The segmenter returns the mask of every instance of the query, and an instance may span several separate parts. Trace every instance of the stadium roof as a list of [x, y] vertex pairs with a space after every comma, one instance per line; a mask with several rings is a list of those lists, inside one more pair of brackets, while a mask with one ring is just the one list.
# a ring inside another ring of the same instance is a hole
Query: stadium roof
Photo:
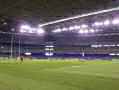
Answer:
[[66, 17], [68, 17], [83, 13], [86, 13], [90, 11], [95, 11], [110, 8], [118, 6], [119, 1], [117, 0], [86, 0], [55, 0], [18, 0], [20, 1], [14, 0], [0, 0], [0, 15], [7, 16], [12, 16], [18, 18], [16, 19], [20, 19], [24, 20], [25, 19], [34, 22], [39, 22], [39, 23], [60, 19]]

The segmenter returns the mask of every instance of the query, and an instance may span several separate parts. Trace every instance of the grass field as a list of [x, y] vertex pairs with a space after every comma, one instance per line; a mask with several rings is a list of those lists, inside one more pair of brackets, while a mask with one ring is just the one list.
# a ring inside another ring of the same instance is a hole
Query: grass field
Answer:
[[26, 61], [21, 64], [19, 62], [11, 61], [1, 61], [0, 64], [0, 90], [119, 90], [119, 64], [118, 62], [104, 61], [60, 61], [56, 61], [52, 60], [54, 61]]

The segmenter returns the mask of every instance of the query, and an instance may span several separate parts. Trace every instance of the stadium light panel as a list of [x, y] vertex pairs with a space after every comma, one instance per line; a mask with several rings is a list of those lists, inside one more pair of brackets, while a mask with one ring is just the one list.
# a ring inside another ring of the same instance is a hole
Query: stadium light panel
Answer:
[[119, 19], [114, 19], [113, 21], [112, 19], [112, 24], [115, 25], [119, 24]]

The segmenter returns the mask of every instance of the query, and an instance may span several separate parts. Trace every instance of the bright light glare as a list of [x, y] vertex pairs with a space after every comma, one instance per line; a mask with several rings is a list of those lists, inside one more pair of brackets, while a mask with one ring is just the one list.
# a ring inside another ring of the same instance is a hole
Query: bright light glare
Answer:
[[94, 29], [90, 29], [89, 32], [94, 33], [96, 31]]
[[45, 32], [43, 28], [41, 27], [36, 28], [32, 27], [29, 25], [21, 25], [20, 30], [21, 33], [29, 33], [40, 34], [44, 34]]
[[112, 22], [112, 24], [116, 25], [119, 24], [119, 19], [114, 19]]
[[85, 34], [89, 33], [88, 29], [85, 29], [84, 32]]
[[74, 30], [75, 29], [74, 26], [70, 26], [69, 29], [70, 30]]
[[44, 47], [48, 48], [54, 48], [54, 46], [52, 45], [48, 45]]
[[83, 28], [82, 30], [81, 28], [79, 31], [80, 34], [83, 34], [84, 32]]
[[54, 30], [51, 32], [55, 33], [59, 33], [63, 31], [59, 28], [59, 29]]
[[46, 52], [45, 55], [48, 56], [53, 56], [55, 54], [52, 52]]
[[65, 28], [62, 28], [62, 31], [67, 31], [69, 29]]
[[109, 20], [105, 20], [104, 23], [105, 27], [106, 26], [110, 25], [110, 21]]
[[21, 29], [29, 29], [32, 28], [28, 25], [23, 25], [22, 24]]
[[100, 44], [98, 45], [91, 45], [91, 47], [96, 48], [102, 47], [102, 45]]
[[80, 26], [76, 25], [75, 24], [74, 29], [80, 29]]
[[85, 34], [89, 33], [88, 29], [80, 29], [79, 32], [81, 34]]
[[79, 33], [82, 34], [94, 33], [96, 31], [93, 29], [81, 29], [80, 28]]
[[117, 54], [113, 53], [108, 54], [111, 56], [115, 56]]
[[87, 28], [88, 26], [89, 25], [83, 24], [82, 23], [81, 28]]
[[40, 34], [44, 34], [45, 33], [44, 29], [40, 27], [40, 28], [37, 29], [37, 33]]
[[21, 25], [20, 30], [21, 33], [27, 32], [32, 29], [31, 28], [29, 25]]
[[96, 22], [92, 25], [95, 26], [102, 26], [104, 24], [101, 22]]
[[119, 47], [119, 44], [116, 45]]

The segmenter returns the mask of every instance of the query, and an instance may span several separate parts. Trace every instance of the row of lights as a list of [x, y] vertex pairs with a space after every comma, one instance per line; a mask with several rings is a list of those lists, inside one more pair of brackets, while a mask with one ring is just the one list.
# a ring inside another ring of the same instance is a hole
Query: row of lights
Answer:
[[[117, 18], [116, 18], [112, 20], [108, 20], [108, 19], [102, 22], [94, 22], [91, 26], [90, 28], [87, 24], [77, 25], [71, 26], [67, 28], [66, 27], [64, 28], [59, 28], [52, 31], [54, 33], [58, 33], [68, 31], [76, 31], [81, 34], [94, 33], [100, 30], [98, 30], [99, 28], [100, 27], [101, 27], [113, 25], [116, 26], [114, 25], [119, 25], [119, 19]], [[95, 28], [95, 29], [94, 30], [94, 28]]]
[[59, 29], [61, 28], [51, 31], [54, 33], [67, 32], [65, 31], [77, 32], [82, 34], [93, 33], [98, 31], [94, 29], [87, 27], [89, 26], [84, 24], [80, 26], [76, 25], [74, 26], [70, 26], [69, 28], [63, 28]]
[[108, 20], [108, 19], [102, 22], [96, 22], [91, 26], [99, 27], [100, 26], [104, 26], [115, 25], [119, 25], [119, 19], [117, 18], [116, 18], [112, 20]]
[[21, 25], [20, 28], [20, 33], [29, 33], [33, 34], [31, 33], [40, 34], [44, 34], [45, 32], [45, 30], [41, 27], [36, 28], [32, 27], [29, 25]]
[[[66, 27], [62, 28], [59, 28], [52, 31], [53, 33], [57, 33], [70, 31], [73, 32], [77, 32], [81, 34], [83, 34], [94, 33], [99, 31], [102, 30], [98, 28], [101, 27], [112, 25], [119, 25], [119, 19], [117, 18], [116, 18], [112, 20], [106, 20], [102, 22], [94, 22], [91, 26], [90, 28], [89, 25], [86, 24], [78, 25], [71, 26], [67, 28]], [[36, 28], [32, 27], [29, 25], [25, 25], [27, 24], [23, 25], [20, 27], [20, 32], [23, 33], [29, 33], [44, 34], [45, 32], [45, 31], [42, 27], [38, 27]]]

